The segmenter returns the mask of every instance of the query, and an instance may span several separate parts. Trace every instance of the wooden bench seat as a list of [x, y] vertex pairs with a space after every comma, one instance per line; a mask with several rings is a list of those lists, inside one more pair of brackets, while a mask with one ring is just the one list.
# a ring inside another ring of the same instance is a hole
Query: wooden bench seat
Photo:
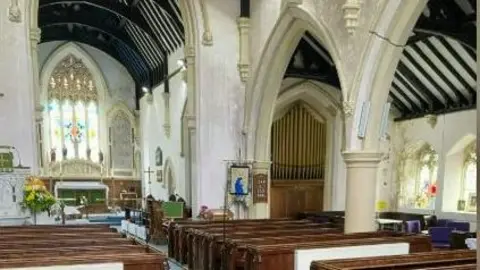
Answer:
[[13, 268], [47, 266], [74, 265], [108, 263], [122, 263], [125, 270], [139, 270], [168, 269], [166, 256], [138, 243], [131, 239], [125, 239], [118, 233], [110, 232], [107, 226], [78, 227], [46, 226], [37, 228], [21, 228], [17, 231], [11, 230], [0, 235], [0, 268]]
[[[320, 234], [292, 235], [269, 237], [246, 238], [242, 239], [227, 239], [222, 248], [221, 253], [221, 269], [235, 269], [237, 265], [241, 265], [242, 261], [247, 251], [248, 245], [263, 245], [293, 243], [312, 242], [325, 241], [355, 239], [383, 237], [403, 237], [406, 235], [393, 232], [381, 231], [383, 232], [372, 232], [348, 234]], [[424, 252], [432, 250], [431, 244], [429, 238], [424, 236], [408, 239], [412, 243], [410, 252]], [[211, 267], [208, 269], [216, 269], [220, 268], [210, 259]]]
[[160, 254], [146, 253], [131, 253], [129, 254], [110, 254], [84, 255], [56, 256], [47, 258], [43, 257], [34, 257], [30, 258], [26, 256], [22, 258], [8, 259], [0, 259], [0, 268], [30, 267], [35, 266], [43, 266], [66, 265], [82, 264], [105, 263], [120, 262], [124, 264], [124, 270], [161, 270], [165, 269], [165, 257]]
[[403, 255], [375, 257], [351, 259], [323, 261], [315, 261], [311, 263], [311, 270], [349, 270], [372, 269], [380, 270], [393, 269], [471, 269], [470, 267], [476, 264], [476, 251], [470, 250], [456, 250], [454, 251], [436, 251], [432, 252]]
[[218, 228], [229, 227], [237, 227], [240, 225], [250, 225], [254, 226], [260, 224], [291, 224], [293, 223], [298, 224], [302, 224], [313, 223], [308, 220], [277, 219], [254, 219], [252, 220], [229, 220], [224, 223], [219, 221], [209, 222], [202, 221], [194, 222], [185, 222], [171, 223], [168, 230], [169, 248], [169, 257], [172, 257], [180, 261], [180, 253], [182, 249], [184, 244], [186, 244], [185, 231], [193, 228], [198, 229], [202, 229], [218, 227]]
[[[228, 235], [234, 233], [238, 233], [246, 235], [250, 233], [253, 234], [269, 231], [280, 231], [289, 233], [301, 229], [315, 229], [319, 231], [329, 226], [322, 224], [308, 224], [259, 224], [255, 226], [241, 226], [234, 228], [209, 228], [204, 230], [192, 229], [187, 230], [186, 233], [187, 248], [186, 253], [192, 251], [192, 255], [197, 258], [202, 257], [202, 251], [208, 251], [210, 244], [211, 235], [220, 236], [224, 233]], [[187, 257], [187, 261], [190, 261], [190, 260]]]
[[113, 245], [132, 244], [135, 242], [129, 239], [119, 238], [100, 238], [96, 239], [73, 239], [51, 240], [32, 240], [30, 241], [16, 240], [5, 242], [0, 242], [0, 250], [15, 248], [23, 248], [28, 247], [32, 248], [51, 247], [58, 247], [56, 248], [65, 247], [87, 246], [109, 245]]
[[294, 236], [301, 238], [305, 235], [318, 235], [332, 233], [341, 233], [339, 229], [327, 228], [310, 229], [289, 229], [267, 230], [259, 230], [236, 232], [232, 232], [224, 236], [223, 234], [223, 233], [208, 234], [203, 238], [203, 242], [197, 250], [193, 249], [194, 253], [192, 258], [188, 258], [196, 265], [202, 264], [209, 269], [216, 269], [216, 263], [220, 258], [222, 247], [224, 243], [224, 238], [227, 240], [264, 238], [273, 237], [280, 237], [278, 238]]
[[407, 237], [395, 237], [373, 238], [352, 239], [344, 240], [325, 241], [313, 242], [279, 244], [277, 245], [248, 245], [245, 258], [244, 269], [247, 270], [267, 270], [271, 269], [282, 270], [293, 270], [295, 266], [295, 261], [294, 254], [296, 250], [301, 249], [303, 250], [308, 249], [329, 248], [358, 246], [386, 244], [409, 243], [408, 239], [414, 236], [409, 236]]
[[0, 242], [12, 240], [26, 240], [45, 239], [43, 240], [50, 239], [62, 239], [77, 238], [81, 237], [86, 239], [95, 238], [118, 238], [122, 237], [120, 234], [112, 232], [95, 232], [81, 233], [67, 232], [63, 233], [51, 232], [52, 233], [44, 234], [28, 233], [4, 235], [0, 235]]

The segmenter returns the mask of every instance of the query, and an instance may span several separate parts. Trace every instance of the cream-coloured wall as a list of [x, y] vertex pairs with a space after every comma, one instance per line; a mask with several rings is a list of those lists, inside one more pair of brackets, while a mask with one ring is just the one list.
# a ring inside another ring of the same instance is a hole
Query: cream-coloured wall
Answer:
[[[168, 200], [167, 166], [167, 159], [171, 170], [175, 186], [174, 192], [188, 200], [187, 196], [189, 185], [185, 185], [185, 159], [181, 156], [182, 118], [182, 114], [187, 95], [186, 84], [183, 79], [183, 72], [179, 72], [174, 76], [170, 78], [169, 85], [170, 95], [164, 94], [164, 83], [153, 89], [151, 97], [152, 101], [148, 101], [148, 96], [143, 97], [140, 104], [141, 108], [140, 113], [141, 119], [143, 150], [143, 166], [144, 170], [151, 169], [155, 171], [162, 170], [163, 176], [163, 182], [156, 182], [156, 174], [151, 175], [152, 181], [151, 187], [148, 187], [148, 175], [144, 174], [142, 178], [144, 183], [147, 188], [156, 199]], [[183, 53], [183, 48], [179, 48], [176, 52], [169, 56], [169, 74], [172, 74], [179, 69], [177, 61], [184, 58]], [[169, 98], [170, 118], [170, 134], [168, 137], [164, 126], [166, 123], [165, 99]], [[162, 166], [156, 166], [155, 161], [155, 155], [156, 149], [160, 146], [163, 152], [163, 162]]]
[[[105, 80], [107, 85], [109, 96], [105, 101], [105, 111], [107, 111], [114, 105], [119, 102], [125, 102], [131, 110], [135, 110], [135, 84], [131, 76], [122, 64], [105, 53], [95, 48], [85, 44], [73, 42], [76, 45], [85, 51], [97, 64]], [[55, 41], [39, 44], [39, 57], [38, 55], [40, 71], [42, 70], [49, 57], [59, 48], [70, 42]]]
[[[454, 211], [458, 197], [459, 185], [459, 170], [462, 165], [454, 155], [448, 155], [456, 152], [455, 148], [462, 148], [458, 145], [465, 145], [464, 140], [476, 133], [476, 110], [469, 110], [467, 111], [458, 112], [438, 116], [436, 125], [432, 127], [427, 118], [423, 118], [394, 123], [395, 131], [392, 135], [392, 145], [390, 146], [393, 150], [390, 154], [390, 162], [394, 165], [396, 159], [395, 152], [402, 151], [404, 148], [419, 142], [425, 142], [430, 144], [439, 155], [439, 162], [437, 184], [437, 198], [435, 204], [435, 214], [441, 218], [450, 218], [471, 221], [474, 230], [476, 223], [476, 214], [460, 213]], [[396, 167], [393, 165], [393, 172], [388, 183], [394, 187], [396, 184]], [[403, 211], [423, 213], [432, 212], [428, 210], [412, 209], [406, 209], [399, 206], [398, 210]], [[395, 199], [394, 193], [397, 189], [393, 188], [388, 190], [391, 194], [380, 193], [385, 198], [390, 198]]]
[[21, 157], [23, 165], [32, 167], [32, 171], [36, 174], [37, 166], [36, 159], [37, 151], [35, 141], [35, 131], [34, 126], [35, 114], [33, 84], [33, 70], [32, 63], [29, 52], [30, 48], [28, 25], [28, 21], [24, 15], [28, 14], [26, 6], [30, 1], [18, 1], [18, 7], [21, 15], [20, 22], [16, 22], [9, 20], [9, 12], [10, 1], [0, 1], [0, 44], [0, 80], [2, 84], [0, 91], [3, 95], [0, 95], [0, 145], [7, 145], [16, 147]]
[[195, 90], [197, 111], [196, 150], [196, 170], [193, 174], [194, 189], [192, 193], [194, 214], [199, 210], [200, 205], [205, 205], [211, 208], [218, 208], [223, 206], [226, 181], [226, 164], [223, 160], [231, 160], [239, 158], [238, 154], [242, 148], [243, 137], [242, 132], [244, 100], [244, 89], [237, 70], [239, 45], [238, 38], [238, 28], [236, 19], [239, 15], [240, 7], [238, 0], [209, 0], [204, 2], [207, 9], [213, 37], [213, 44], [209, 46], [201, 45], [197, 53], [197, 63], [198, 73]]

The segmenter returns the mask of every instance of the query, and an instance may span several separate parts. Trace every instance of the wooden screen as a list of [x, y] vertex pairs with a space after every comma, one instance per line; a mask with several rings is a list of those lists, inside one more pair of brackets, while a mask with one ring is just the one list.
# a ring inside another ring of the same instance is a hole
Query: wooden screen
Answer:
[[313, 112], [312, 110], [302, 103], [297, 103], [292, 106], [282, 117], [273, 123], [271, 134], [271, 157], [272, 161], [271, 174], [272, 181], [271, 194], [271, 218], [293, 217], [300, 212], [309, 211], [321, 211], [323, 207], [323, 182], [325, 175], [326, 151], [326, 124], [324, 120]]

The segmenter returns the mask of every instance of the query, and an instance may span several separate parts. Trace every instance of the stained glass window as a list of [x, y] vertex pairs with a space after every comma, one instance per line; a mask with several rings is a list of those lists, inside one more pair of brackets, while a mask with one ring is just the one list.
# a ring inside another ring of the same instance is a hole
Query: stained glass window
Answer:
[[67, 55], [57, 66], [52, 73], [50, 80], [48, 92], [49, 101], [48, 105], [49, 125], [49, 133], [51, 152], [56, 153], [56, 160], [73, 159], [90, 159], [95, 162], [98, 161], [98, 153], [100, 152], [98, 130], [99, 124], [97, 102], [97, 91], [90, 72], [85, 66], [82, 61], [71, 55]]
[[[472, 198], [476, 198], [476, 189], [477, 169], [476, 162], [477, 164], [476, 148], [476, 144], [477, 143], [473, 142], [465, 148], [464, 155], [464, 170], [462, 182], [461, 200], [463, 200], [468, 204]], [[472, 211], [476, 209], [471, 206], [466, 208], [467, 211]]]

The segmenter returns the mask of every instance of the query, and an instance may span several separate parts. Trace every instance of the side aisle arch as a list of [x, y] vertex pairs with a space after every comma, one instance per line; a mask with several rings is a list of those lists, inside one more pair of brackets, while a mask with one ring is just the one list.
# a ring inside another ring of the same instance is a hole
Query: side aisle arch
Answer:
[[[402, 54], [404, 45], [407, 41], [417, 20], [424, 8], [428, 0], [422, 0], [420, 1], [388, 1], [384, 8], [375, 25], [368, 43], [367, 49], [364, 53], [363, 62], [357, 72], [352, 89], [348, 92], [347, 100], [352, 101], [353, 115], [353, 121], [347, 121], [352, 126], [346, 127], [347, 135], [346, 149], [350, 151], [360, 151], [366, 149], [373, 151], [377, 151], [380, 134], [380, 124], [384, 105], [387, 101], [389, 90], [399, 61]], [[357, 136], [357, 125], [360, 120], [363, 102], [370, 101], [371, 105], [365, 141], [360, 140]]]
[[[262, 162], [269, 161], [269, 150], [270, 128], [275, 107], [275, 103], [283, 78], [285, 71], [293, 53], [299, 41], [306, 31], [310, 33], [322, 43], [331, 55], [334, 63], [338, 63], [340, 59], [331, 33], [322, 22], [317, 21], [312, 15], [298, 6], [292, 4], [283, 6], [283, 10], [271, 34], [263, 51], [261, 63], [253, 74], [248, 84], [246, 110], [245, 132], [248, 133], [247, 144], [247, 158]], [[342, 70], [337, 70], [341, 85], [344, 78]]]

